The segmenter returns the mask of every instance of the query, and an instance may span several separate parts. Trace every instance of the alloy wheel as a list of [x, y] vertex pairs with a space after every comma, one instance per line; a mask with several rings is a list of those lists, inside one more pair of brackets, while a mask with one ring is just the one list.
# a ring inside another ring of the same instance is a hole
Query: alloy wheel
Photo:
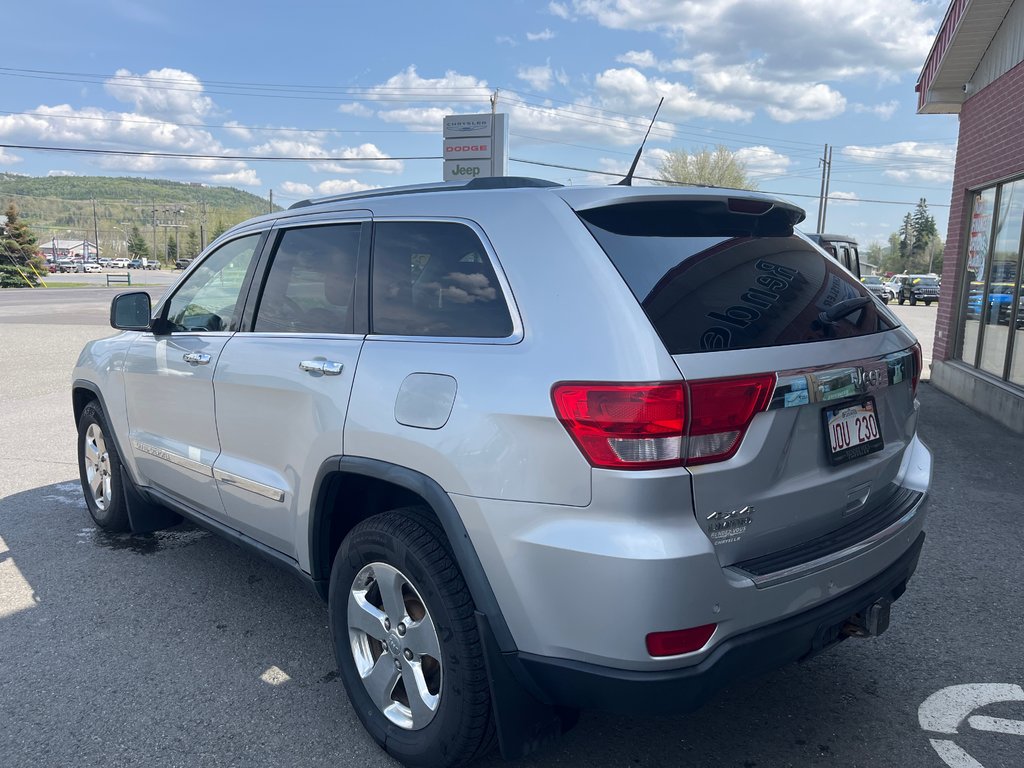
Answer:
[[419, 730], [432, 722], [440, 704], [443, 673], [439, 640], [434, 623], [419, 593], [407, 577], [391, 565], [375, 562], [364, 566], [355, 577], [349, 593], [347, 612], [351, 651], [360, 677], [371, 699], [389, 721], [406, 730]]

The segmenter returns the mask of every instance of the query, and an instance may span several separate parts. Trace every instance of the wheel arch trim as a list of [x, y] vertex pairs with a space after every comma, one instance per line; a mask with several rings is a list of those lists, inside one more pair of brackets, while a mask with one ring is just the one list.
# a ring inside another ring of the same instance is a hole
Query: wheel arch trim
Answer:
[[329, 551], [331, 510], [330, 480], [339, 476], [354, 475], [383, 481], [417, 494], [426, 502], [442, 527], [471, 594], [478, 611], [486, 615], [501, 651], [514, 653], [516, 646], [480, 560], [457, 509], [449, 496], [438, 483], [426, 475], [406, 467], [375, 459], [347, 456], [333, 456], [322, 462], [313, 487], [308, 543], [310, 574], [321, 596], [325, 598], [330, 577], [329, 566], [333, 553]]

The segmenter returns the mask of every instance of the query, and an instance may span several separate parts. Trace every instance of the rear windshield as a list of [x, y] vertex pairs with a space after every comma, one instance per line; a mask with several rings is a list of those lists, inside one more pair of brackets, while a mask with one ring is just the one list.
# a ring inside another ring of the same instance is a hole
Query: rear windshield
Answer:
[[876, 276], [867, 276], [862, 278], [862, 282], [867, 285], [881, 285], [882, 281], [880, 277]]
[[[578, 214], [624, 278], [671, 354], [768, 347], [866, 335], [892, 329], [897, 325], [880, 310], [863, 285], [808, 242], [793, 234], [791, 227], [758, 227], [756, 216], [738, 214], [710, 217], [694, 215], [683, 200], [674, 211], [666, 210], [665, 202], [658, 202], [657, 216], [651, 216], [646, 203], [628, 203], [583, 211]], [[829, 315], [826, 311], [838, 303], [863, 297], [869, 301], [852, 303]]]

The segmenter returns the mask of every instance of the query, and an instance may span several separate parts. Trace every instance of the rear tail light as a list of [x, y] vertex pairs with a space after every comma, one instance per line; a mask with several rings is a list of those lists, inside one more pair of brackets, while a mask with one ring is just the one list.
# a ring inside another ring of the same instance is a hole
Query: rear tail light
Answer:
[[557, 384], [552, 388], [552, 399], [557, 415], [586, 458], [595, 467], [622, 469], [640, 469], [703, 464], [727, 459], [735, 454], [754, 415], [767, 407], [775, 384], [775, 374], [760, 375], [677, 383], [623, 384], [577, 382]]
[[915, 343], [912, 348], [914, 364], [914, 370], [912, 376], [912, 396], [915, 398], [923, 367], [923, 362], [922, 351], [920, 343]]
[[685, 419], [685, 394], [682, 384], [612, 384], [566, 383], [557, 385], [552, 389], [552, 399], [559, 418], [591, 464], [596, 467], [643, 469], [679, 465]]
[[646, 637], [646, 644], [648, 652], [651, 656], [659, 657], [676, 655], [693, 652], [704, 647], [713, 634], [717, 626], [716, 624], [709, 624], [687, 629], [649, 633]]

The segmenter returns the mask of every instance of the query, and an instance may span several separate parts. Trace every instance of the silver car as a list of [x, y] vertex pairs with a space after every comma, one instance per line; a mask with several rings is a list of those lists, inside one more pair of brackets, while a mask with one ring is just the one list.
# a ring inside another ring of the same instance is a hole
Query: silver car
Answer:
[[381, 746], [407, 766], [448, 766], [470, 762], [498, 744], [506, 757], [520, 757], [571, 725], [581, 707], [637, 714], [692, 711], [720, 687], [819, 652], [847, 638], [881, 634], [918, 563], [932, 460], [917, 434], [920, 349], [912, 334], [843, 267], [793, 229], [805, 213], [787, 202], [763, 194], [701, 188], [564, 187], [532, 179], [484, 179], [360, 193], [314, 201], [243, 223], [213, 242], [154, 308], [144, 292], [114, 298], [110, 322], [123, 333], [85, 346], [72, 378], [84, 496], [95, 523], [111, 531], [149, 531], [187, 518], [287, 567], [327, 599], [338, 668], [358, 717]]

